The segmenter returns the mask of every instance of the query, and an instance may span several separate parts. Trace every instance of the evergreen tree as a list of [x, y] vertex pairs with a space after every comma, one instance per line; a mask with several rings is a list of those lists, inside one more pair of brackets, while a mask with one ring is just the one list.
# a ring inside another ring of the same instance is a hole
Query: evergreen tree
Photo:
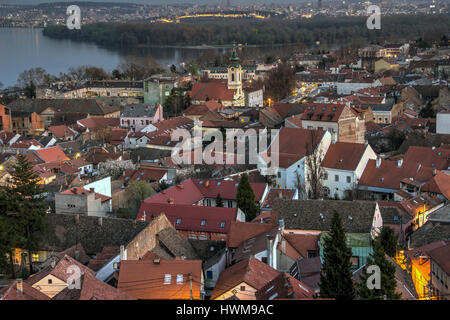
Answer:
[[346, 245], [346, 238], [341, 219], [338, 213], [335, 210], [334, 212], [331, 224], [331, 231], [324, 238], [324, 261], [321, 272], [320, 279], [320, 296], [324, 298], [334, 298], [338, 300], [350, 300], [354, 298], [354, 291], [352, 279], [352, 272], [350, 259], [352, 255], [352, 250]]
[[223, 207], [224, 205], [223, 206], [223, 201], [219, 192], [216, 198], [216, 207]]
[[246, 221], [250, 221], [254, 219], [259, 213], [259, 208], [255, 201], [255, 195], [249, 181], [247, 174], [243, 174], [239, 183], [236, 197], [237, 203], [237, 207], [244, 212], [246, 217]]
[[[6, 195], [3, 189], [0, 189], [0, 251], [0, 273], [11, 273], [13, 279], [15, 276], [15, 271], [13, 261], [13, 253], [12, 249], [16, 242], [17, 231], [15, 227], [14, 220], [8, 217], [7, 212], [7, 206]], [[9, 255], [9, 259], [7, 258]]]
[[388, 227], [384, 226], [381, 231], [379, 238], [384, 251], [388, 256], [393, 257], [395, 256], [398, 242], [398, 237], [399, 236], [395, 235], [394, 230]]
[[24, 89], [24, 95], [28, 98], [35, 98], [36, 96], [36, 87], [33, 81], [30, 81], [29, 84], [26, 85]]
[[17, 157], [17, 162], [13, 167], [10, 173], [11, 177], [8, 181], [8, 185], [3, 187], [6, 202], [5, 215], [8, 221], [9, 230], [16, 230], [16, 235], [12, 240], [13, 244], [23, 249], [28, 255], [30, 274], [33, 274], [32, 263], [32, 253], [38, 251], [39, 237], [45, 229], [45, 223], [46, 205], [42, 194], [42, 190], [38, 183], [39, 179], [26, 158], [21, 153]]
[[[387, 260], [380, 236], [374, 241], [374, 250], [368, 258], [357, 285], [357, 295], [359, 299], [368, 300], [396, 300], [400, 298], [400, 295], [395, 292], [396, 286], [395, 274], [396, 270], [394, 262]], [[381, 274], [380, 277], [380, 289], [369, 289], [367, 283], [368, 278], [373, 274], [367, 272], [367, 268], [372, 265], [377, 265], [380, 269]]]
[[184, 109], [186, 109], [192, 105], [192, 103], [191, 98], [189, 94], [187, 94], [183, 97], [183, 101]]

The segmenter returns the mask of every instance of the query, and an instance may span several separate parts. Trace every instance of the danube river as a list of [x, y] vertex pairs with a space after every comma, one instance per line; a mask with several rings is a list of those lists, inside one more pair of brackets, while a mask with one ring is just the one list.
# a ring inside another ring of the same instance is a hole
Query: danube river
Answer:
[[[68, 68], [83, 65], [91, 65], [101, 67], [110, 72], [115, 69], [125, 56], [129, 54], [144, 56], [153, 56], [165, 69], [172, 64], [194, 60], [202, 54], [208, 48], [194, 47], [163, 47], [137, 48], [127, 53], [100, 47], [95, 44], [53, 39], [43, 36], [41, 28], [0, 28], [0, 80], [4, 88], [16, 84], [18, 76], [22, 71], [36, 67], [42, 67], [50, 74], [58, 76], [60, 72], [66, 72]], [[215, 48], [221, 53], [228, 52], [231, 48]]]

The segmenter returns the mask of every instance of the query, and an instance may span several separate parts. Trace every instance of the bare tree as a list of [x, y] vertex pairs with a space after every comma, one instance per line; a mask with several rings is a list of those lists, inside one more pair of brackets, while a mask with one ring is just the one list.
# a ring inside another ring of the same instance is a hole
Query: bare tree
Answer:
[[35, 67], [37, 68], [32, 68], [24, 71], [19, 74], [17, 81], [18, 85], [23, 88], [29, 85], [32, 83], [37, 86], [44, 85], [42, 84], [47, 84], [52, 80], [52, 76], [49, 75], [46, 71], [46, 70], [40, 67]]
[[128, 78], [132, 80], [141, 80], [154, 74], [159, 73], [164, 71], [163, 69], [155, 59], [151, 57], [145, 57], [145, 58], [133, 56], [127, 56], [124, 61], [120, 62], [118, 66], [118, 70], [122, 73]]
[[307, 194], [304, 181], [303, 180], [298, 170], [295, 171], [294, 184], [295, 187], [298, 191], [298, 196], [299, 200], [306, 200], [307, 198]]
[[325, 171], [321, 164], [324, 156], [319, 144], [320, 140], [319, 133], [317, 130], [311, 130], [310, 133], [311, 140], [306, 144], [307, 155], [305, 159], [305, 183], [307, 194], [309, 199], [317, 199], [322, 197], [323, 193], [323, 182], [325, 175]]

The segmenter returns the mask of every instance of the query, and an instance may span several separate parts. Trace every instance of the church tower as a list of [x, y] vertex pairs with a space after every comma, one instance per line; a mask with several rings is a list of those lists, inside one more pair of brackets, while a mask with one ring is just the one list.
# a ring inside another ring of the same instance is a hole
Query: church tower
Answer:
[[245, 97], [242, 88], [242, 67], [240, 64], [240, 60], [237, 55], [236, 48], [233, 48], [233, 52], [232, 55], [229, 59], [230, 62], [228, 66], [228, 80], [227, 87], [231, 90], [235, 90], [234, 100], [241, 100]]

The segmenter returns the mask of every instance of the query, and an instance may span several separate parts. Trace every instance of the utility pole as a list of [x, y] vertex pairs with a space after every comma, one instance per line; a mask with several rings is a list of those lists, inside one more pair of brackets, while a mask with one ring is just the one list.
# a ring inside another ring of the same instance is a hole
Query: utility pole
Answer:
[[193, 281], [192, 276], [192, 275], [190, 272], [188, 276], [189, 277], [190, 285], [190, 300], [193, 300], [192, 285], [192, 279]]

